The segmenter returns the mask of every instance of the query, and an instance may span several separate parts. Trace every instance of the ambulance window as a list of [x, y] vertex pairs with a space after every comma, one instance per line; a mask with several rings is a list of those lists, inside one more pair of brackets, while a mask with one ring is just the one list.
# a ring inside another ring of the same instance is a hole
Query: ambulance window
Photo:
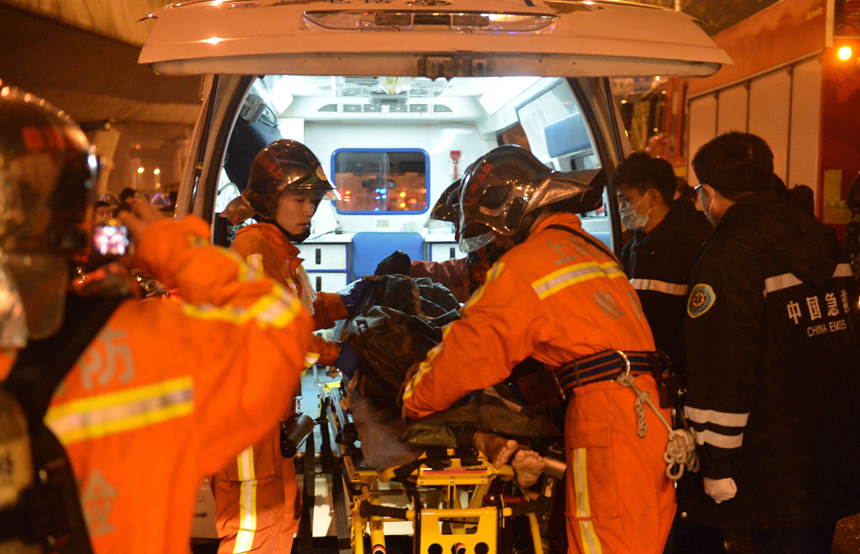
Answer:
[[[557, 81], [515, 109], [520, 125], [507, 129], [515, 135], [517, 127], [521, 127], [530, 150], [539, 159], [552, 168], [564, 172], [588, 169], [597, 169], [601, 167], [594, 141], [578, 102], [567, 80], [559, 79]], [[587, 218], [606, 216], [606, 210], [602, 207], [596, 211], [581, 215]]]
[[343, 200], [336, 202], [337, 212], [354, 214], [367, 213], [421, 213], [427, 210], [429, 198], [427, 184], [429, 180], [429, 157], [423, 149], [339, 149], [332, 154], [332, 174], [335, 186], [338, 190]]
[[517, 108], [517, 115], [528, 142], [531, 151], [545, 163], [560, 171], [600, 168], [600, 164], [588, 126], [577, 101], [568, 83], [560, 79], [550, 87]]

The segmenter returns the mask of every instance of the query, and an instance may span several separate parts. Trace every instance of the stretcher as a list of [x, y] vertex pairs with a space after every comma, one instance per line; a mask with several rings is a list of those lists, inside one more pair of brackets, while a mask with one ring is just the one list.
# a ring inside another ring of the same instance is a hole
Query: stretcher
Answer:
[[[387, 554], [386, 536], [395, 527], [411, 529], [413, 554], [489, 554], [515, 551], [543, 554], [546, 549], [544, 537], [555, 491], [560, 484], [558, 479], [544, 475], [535, 487], [540, 493], [519, 490], [515, 483], [515, 472], [509, 464], [496, 469], [486, 458], [474, 451], [439, 450], [426, 453], [414, 462], [401, 467], [377, 470], [366, 467], [360, 448], [355, 445], [359, 439], [349, 411], [342, 400], [344, 396], [339, 382], [322, 385], [319, 423], [322, 440], [319, 451], [322, 471], [331, 475], [334, 524], [338, 539], [338, 551], [343, 554]], [[298, 541], [304, 552], [312, 550], [309, 513], [313, 508], [315, 459], [307, 453], [304, 457], [304, 503]], [[512, 550], [503, 545], [503, 535], [512, 535], [508, 525], [517, 528], [518, 548]], [[311, 433], [305, 451], [314, 454], [314, 439]]]

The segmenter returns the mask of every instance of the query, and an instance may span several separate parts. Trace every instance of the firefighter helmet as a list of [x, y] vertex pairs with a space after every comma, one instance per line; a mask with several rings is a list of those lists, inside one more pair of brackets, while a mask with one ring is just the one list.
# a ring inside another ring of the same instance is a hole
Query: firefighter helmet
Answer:
[[458, 179], [442, 192], [438, 200], [434, 205], [428, 218], [425, 223], [425, 227], [441, 227], [446, 226], [448, 222], [458, 226], [460, 222], [459, 211], [459, 200], [461, 179]]
[[92, 187], [97, 177], [98, 162], [83, 133], [70, 117], [38, 97], [0, 83], [0, 248], [5, 253], [46, 253], [69, 255], [77, 253], [86, 248], [88, 241], [85, 225]]
[[475, 163], [464, 173], [460, 201], [460, 249], [466, 252], [471, 252], [489, 243], [495, 235], [513, 236], [523, 229], [527, 214], [536, 214], [540, 208], [566, 200], [574, 200], [567, 209], [575, 213], [582, 213], [596, 209], [602, 201], [602, 186], [596, 186], [599, 170], [588, 170], [565, 173], [554, 171], [544, 165], [528, 150], [519, 146], [507, 145], [496, 148]]
[[224, 215], [235, 224], [256, 215], [264, 219], [271, 220], [275, 219], [280, 195], [287, 190], [318, 192], [317, 201], [322, 200], [328, 193], [340, 200], [338, 193], [328, 180], [317, 158], [305, 145], [293, 140], [280, 139], [272, 143], [257, 154], [251, 166], [248, 186], [239, 198], [233, 200], [224, 211]]

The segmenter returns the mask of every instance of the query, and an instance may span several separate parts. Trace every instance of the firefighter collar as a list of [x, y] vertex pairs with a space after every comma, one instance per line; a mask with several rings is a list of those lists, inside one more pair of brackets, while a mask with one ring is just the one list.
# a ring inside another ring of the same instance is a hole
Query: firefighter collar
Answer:
[[715, 301], [715, 295], [712, 288], [706, 284], [696, 284], [691, 293], [688, 300], [687, 311], [688, 315], [692, 318], [696, 318], [707, 312], [713, 305]]

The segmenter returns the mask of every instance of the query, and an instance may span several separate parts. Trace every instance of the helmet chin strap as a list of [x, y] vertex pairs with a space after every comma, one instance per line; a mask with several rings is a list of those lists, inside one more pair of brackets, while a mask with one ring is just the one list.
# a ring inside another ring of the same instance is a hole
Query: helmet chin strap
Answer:
[[296, 244], [300, 244], [306, 240], [310, 235], [310, 229], [309, 229], [299, 235], [291, 234], [275, 220], [261, 218], [261, 221], [271, 224], [275, 226], [292, 242]]
[[531, 228], [535, 221], [542, 212], [544, 208], [539, 208], [522, 217], [523, 219], [519, 228], [511, 237], [515, 244], [519, 245], [527, 239], [530, 234]]

